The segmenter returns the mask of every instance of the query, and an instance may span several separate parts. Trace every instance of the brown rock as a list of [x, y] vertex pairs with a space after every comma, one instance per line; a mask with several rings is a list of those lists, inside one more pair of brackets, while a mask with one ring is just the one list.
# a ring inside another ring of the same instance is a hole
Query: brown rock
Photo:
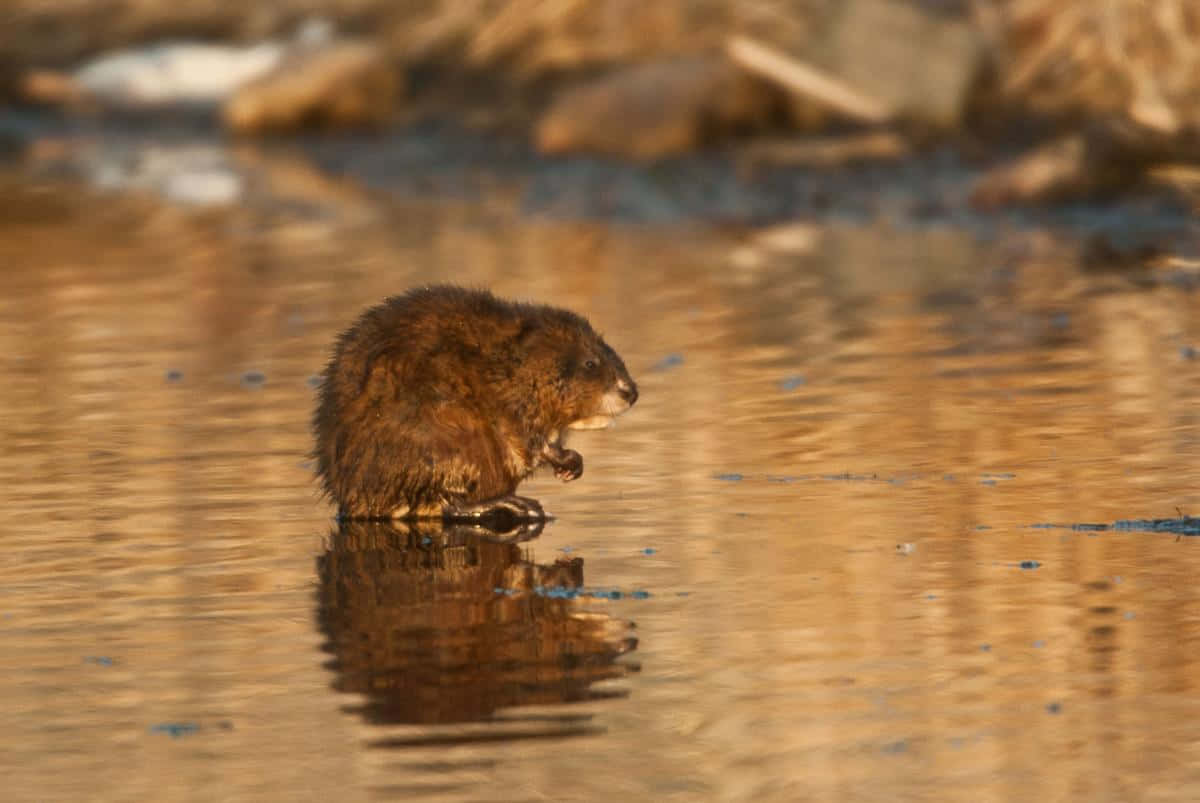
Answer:
[[17, 95], [25, 102], [50, 105], [73, 105], [79, 103], [85, 94], [69, 74], [50, 70], [30, 70], [22, 76], [19, 82]]
[[624, 68], [593, 83], [569, 90], [559, 97], [539, 121], [535, 135], [538, 149], [545, 153], [586, 151], [651, 159], [689, 151], [719, 135], [733, 131], [759, 128], [771, 118], [781, 100], [778, 92], [718, 57], [691, 57]]
[[356, 128], [380, 126], [388, 120], [403, 89], [401, 74], [376, 45], [360, 42], [336, 42], [326, 46], [300, 50], [288, 56], [278, 68], [269, 74], [240, 88], [223, 108], [224, 123], [234, 132], [249, 133], [316, 127], [331, 128]]
[[984, 65], [984, 45], [964, 14], [937, 13], [930, 4], [877, 0], [840, 0], [813, 14], [825, 33], [782, 45], [769, 31], [766, 37], [732, 36], [726, 46], [731, 59], [741, 67], [787, 91], [791, 95], [793, 123], [801, 130], [815, 130], [825, 122], [815, 109], [823, 109], [835, 117], [869, 125], [881, 125], [896, 117], [913, 120], [935, 128], [954, 128], [961, 120], [973, 81]]
[[961, 120], [972, 82], [984, 65], [985, 49], [969, 18], [963, 13], [937, 12], [931, 3], [896, 2], [892, 0], [846, 0], [836, 5], [828, 36], [814, 47], [814, 55], [842, 80], [882, 101], [902, 116], [941, 128], [955, 128]]

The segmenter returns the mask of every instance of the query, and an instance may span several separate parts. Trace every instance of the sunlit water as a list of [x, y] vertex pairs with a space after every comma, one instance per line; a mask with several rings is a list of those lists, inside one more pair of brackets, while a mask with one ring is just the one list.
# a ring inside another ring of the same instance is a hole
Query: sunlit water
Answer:
[[[6, 512], [0, 561], [0, 769], [5, 800], [997, 800], [1191, 800], [1200, 797], [1200, 539], [1128, 529], [1099, 531], [1070, 525], [1171, 517], [1200, 511], [1200, 302], [1186, 268], [1141, 274], [1085, 273], [1052, 241], [1033, 232], [982, 242], [952, 231], [841, 227], [735, 231], [540, 221], [514, 215], [504, 203], [383, 205], [363, 219], [303, 221], [163, 207], [154, 202], [11, 191], [0, 230], [0, 499]], [[550, 301], [588, 314], [639, 380], [642, 401], [611, 430], [574, 436], [587, 469], [569, 486], [542, 475], [523, 486], [559, 518], [525, 540], [497, 543], [472, 532], [376, 525], [338, 529], [311, 478], [307, 421], [330, 339], [367, 303], [433, 279], [488, 286], [501, 295]]]

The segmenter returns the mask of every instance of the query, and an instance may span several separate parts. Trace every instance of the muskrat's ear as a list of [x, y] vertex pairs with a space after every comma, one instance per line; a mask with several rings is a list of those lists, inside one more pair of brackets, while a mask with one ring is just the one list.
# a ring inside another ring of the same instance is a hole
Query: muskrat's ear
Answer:
[[578, 373], [579, 367], [579, 363], [578, 358], [574, 352], [568, 352], [560, 357], [557, 362], [557, 368], [558, 374], [561, 379], [568, 379]]
[[361, 390], [370, 398], [378, 398], [383, 396], [394, 395], [395, 374], [393, 369], [396, 355], [392, 349], [387, 347], [377, 347], [368, 353], [365, 363]]
[[541, 330], [537, 322], [528, 319], [523, 321], [514, 338], [515, 343], [520, 347], [526, 347]]

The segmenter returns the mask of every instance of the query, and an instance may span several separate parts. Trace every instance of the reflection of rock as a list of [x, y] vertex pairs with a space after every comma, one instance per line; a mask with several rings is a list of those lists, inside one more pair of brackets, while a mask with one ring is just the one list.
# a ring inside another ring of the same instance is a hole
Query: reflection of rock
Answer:
[[312, 127], [334, 127], [347, 128], [380, 126], [391, 116], [402, 86], [400, 73], [378, 47], [369, 43], [347, 41], [309, 49], [303, 47], [290, 55], [270, 73], [239, 88], [226, 104], [223, 113], [226, 126], [242, 133]]
[[[200, 140], [165, 143], [146, 142], [135, 138], [110, 137], [93, 140], [65, 138], [44, 138], [33, 141], [25, 150], [28, 165], [38, 174], [79, 177], [101, 190], [150, 192], [172, 202], [198, 206], [226, 206], [237, 203], [271, 210], [274, 217], [311, 219], [337, 217], [343, 220], [370, 220], [377, 213], [372, 200], [355, 182], [322, 172], [310, 162], [281, 148], [262, 148], [249, 142], [231, 150]], [[0, 156], [6, 145], [0, 132]]]
[[501, 709], [521, 705], [573, 702], [607, 696], [590, 688], [597, 681], [623, 676], [628, 669], [614, 661], [637, 644], [625, 635], [625, 625], [605, 615], [582, 611], [578, 601], [536, 591], [548, 587], [580, 588], [582, 582], [583, 560], [561, 558], [549, 566], [531, 563], [515, 540], [496, 540], [475, 527], [445, 528], [439, 521], [397, 526], [386, 523], [347, 522], [331, 536], [330, 548], [318, 558], [320, 626], [328, 638], [325, 649], [334, 655], [335, 689], [365, 695], [364, 717], [376, 723], [462, 723], [489, 719]]
[[233, 149], [233, 162], [241, 173], [247, 177], [248, 200], [262, 200], [269, 206], [284, 204], [290, 211], [321, 216], [338, 215], [346, 219], [363, 220], [372, 218], [377, 213], [372, 200], [355, 181], [324, 172], [302, 156], [277, 147], [262, 147], [250, 142]]
[[772, 115], [780, 98], [774, 90], [719, 58], [686, 58], [625, 68], [596, 82], [565, 92], [542, 117], [536, 131], [537, 146], [544, 152], [588, 151], [646, 158], [654, 158], [690, 151], [719, 134], [733, 130], [760, 128]]
[[47, 140], [38, 142], [33, 156], [48, 167], [79, 171], [97, 188], [112, 191], [136, 190], [154, 192], [173, 202], [202, 206], [231, 204], [241, 199], [245, 189], [244, 177], [223, 149], [212, 145], [194, 144], [137, 146], [129, 144], [106, 147], [97, 144]]

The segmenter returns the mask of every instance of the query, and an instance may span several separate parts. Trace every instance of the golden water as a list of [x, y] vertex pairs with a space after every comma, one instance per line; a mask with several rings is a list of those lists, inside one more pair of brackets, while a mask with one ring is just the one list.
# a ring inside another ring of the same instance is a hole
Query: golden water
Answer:
[[[761, 233], [523, 220], [501, 204], [382, 207], [363, 220], [303, 221], [164, 208], [150, 202], [13, 191], [0, 219], [0, 534], [0, 774], [4, 800], [814, 800], [1193, 800], [1200, 796], [1200, 540], [1163, 534], [1030, 527], [1160, 517], [1200, 510], [1200, 359], [1200, 297], [1179, 284], [1084, 272], [1043, 237], [985, 244], [948, 230], [790, 229]], [[484, 284], [502, 295], [550, 301], [588, 314], [639, 380], [642, 401], [611, 430], [574, 436], [586, 473], [569, 486], [540, 475], [522, 488], [559, 517], [531, 540], [498, 545], [470, 533], [367, 526], [338, 531], [307, 464], [312, 386], [331, 339], [363, 306], [420, 281]]]

